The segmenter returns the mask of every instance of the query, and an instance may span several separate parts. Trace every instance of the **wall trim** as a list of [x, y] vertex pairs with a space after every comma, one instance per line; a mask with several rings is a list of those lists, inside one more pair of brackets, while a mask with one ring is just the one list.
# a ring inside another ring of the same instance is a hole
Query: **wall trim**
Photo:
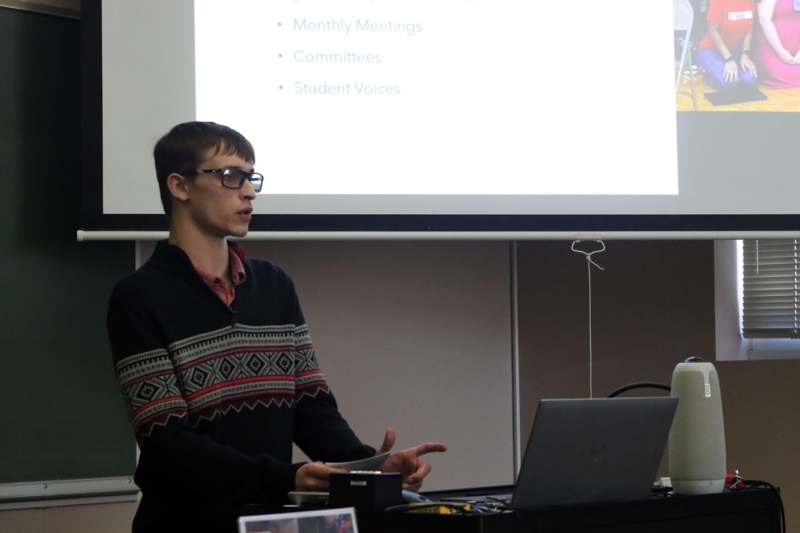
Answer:
[[139, 490], [130, 476], [116, 477], [44, 481], [9, 483], [0, 484], [0, 510], [62, 506], [70, 505], [130, 501], [136, 501]]

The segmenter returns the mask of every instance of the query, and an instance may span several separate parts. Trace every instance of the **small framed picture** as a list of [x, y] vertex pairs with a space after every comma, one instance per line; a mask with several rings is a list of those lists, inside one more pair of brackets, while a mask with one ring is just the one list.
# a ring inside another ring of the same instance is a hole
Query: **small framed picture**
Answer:
[[239, 518], [239, 533], [358, 533], [355, 513], [353, 508], [341, 508], [309, 511], [262, 515], [244, 516]]

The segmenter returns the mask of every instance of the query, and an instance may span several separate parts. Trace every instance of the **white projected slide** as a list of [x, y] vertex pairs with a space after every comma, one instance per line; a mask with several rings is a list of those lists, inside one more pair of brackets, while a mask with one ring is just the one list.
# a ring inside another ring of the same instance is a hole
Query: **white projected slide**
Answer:
[[266, 176], [265, 195], [678, 195], [672, 1], [647, 1], [645, 23], [631, 23], [631, 12], [644, 16], [642, 0], [579, 0], [544, 2], [523, 0], [195, 0], [195, 75], [197, 119], [229, 124], [248, 136], [257, 150], [257, 169]]

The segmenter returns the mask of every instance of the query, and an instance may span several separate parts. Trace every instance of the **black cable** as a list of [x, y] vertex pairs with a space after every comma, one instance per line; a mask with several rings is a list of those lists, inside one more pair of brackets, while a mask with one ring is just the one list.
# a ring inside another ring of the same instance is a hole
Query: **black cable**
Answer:
[[610, 398], [616, 397], [618, 395], [629, 390], [640, 388], [652, 388], [659, 389], [667, 391], [671, 391], [671, 387], [667, 385], [651, 382], [637, 382], [635, 383], [627, 384], [611, 392], [608, 396]]
[[770, 483], [766, 481], [758, 480], [744, 480], [744, 482], [747, 486], [756, 485], [760, 485], [769, 488], [778, 500], [780, 513], [780, 520], [781, 532], [784, 533], [786, 532], [786, 526], [784, 505], [782, 499], [780, 492], [777, 487]]

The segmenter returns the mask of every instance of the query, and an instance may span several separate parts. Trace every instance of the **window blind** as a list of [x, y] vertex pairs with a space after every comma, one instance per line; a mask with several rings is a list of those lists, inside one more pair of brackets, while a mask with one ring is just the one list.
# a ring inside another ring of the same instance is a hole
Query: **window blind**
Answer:
[[800, 338], [800, 240], [790, 239], [743, 241], [743, 337], [748, 338]]

